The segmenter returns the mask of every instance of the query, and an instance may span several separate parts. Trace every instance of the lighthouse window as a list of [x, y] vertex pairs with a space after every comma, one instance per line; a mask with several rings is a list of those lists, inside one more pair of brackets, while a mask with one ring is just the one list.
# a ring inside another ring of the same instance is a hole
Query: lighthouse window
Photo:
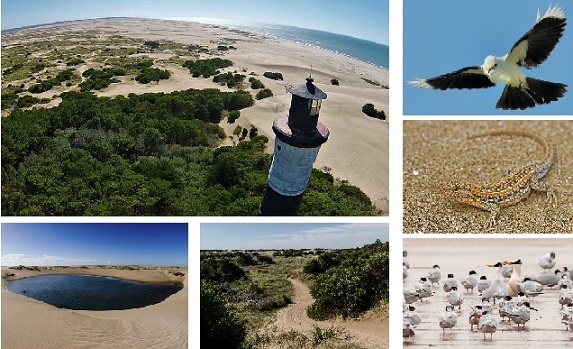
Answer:
[[312, 100], [310, 101], [309, 102], [309, 106], [310, 116], [318, 116], [319, 114], [320, 107], [321, 103], [321, 100]]

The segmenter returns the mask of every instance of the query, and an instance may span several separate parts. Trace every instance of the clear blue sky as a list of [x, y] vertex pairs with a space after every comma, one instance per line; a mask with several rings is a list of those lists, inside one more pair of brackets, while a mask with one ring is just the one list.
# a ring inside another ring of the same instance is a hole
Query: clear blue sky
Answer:
[[109, 223], [102, 224], [90, 223], [83, 224], [77, 223], [60, 224], [56, 223], [31, 223], [27, 224], [3, 223], [1, 227], [2, 244], [1, 248], [2, 258], [2, 265], [87, 265], [100, 264], [123, 265], [131, 264], [142, 265], [173, 265], [186, 266], [188, 262], [188, 231], [187, 224], [171, 224], [149, 223], [136, 224], [128, 223], [121, 224]]
[[228, 19], [252, 22], [260, 22], [290, 25], [344, 34], [388, 45], [388, 0], [366, 0], [342, 1], [316, 0], [312, 1], [300, 0], [278, 1], [258, 0], [157, 0], [153, 1], [139, 0], [11, 0], [2, 0], [2, 30], [59, 21], [105, 17], [144, 17], [166, 19], [200, 17]]
[[568, 84], [568, 92], [559, 101], [521, 111], [504, 111], [494, 107], [503, 90], [502, 86], [478, 90], [449, 90], [445, 91], [421, 89], [409, 85], [405, 82], [419, 78], [430, 78], [468, 66], [481, 65], [487, 55], [503, 56], [510, 50], [514, 43], [530, 29], [535, 22], [538, 6], [542, 16], [550, 4], [554, 5], [558, 3], [564, 7], [569, 21], [573, 12], [573, 2], [569, 1], [541, 0], [518, 0], [508, 1], [490, 0], [470, 1], [448, 0], [431, 1], [423, 0], [404, 0], [404, 94], [404, 114], [453, 115], [489, 115], [493, 114], [512, 115], [560, 115], [573, 113], [573, 30], [570, 23], [566, 26], [564, 34], [549, 58], [537, 68], [523, 70], [527, 76], [560, 83]]
[[349, 248], [360, 247], [374, 242], [378, 239], [383, 242], [389, 241], [389, 231], [388, 224], [350, 223], [341, 224], [301, 223], [202, 223], [201, 227], [200, 244], [202, 250], [216, 249], [223, 250], [289, 249], [318, 248]]

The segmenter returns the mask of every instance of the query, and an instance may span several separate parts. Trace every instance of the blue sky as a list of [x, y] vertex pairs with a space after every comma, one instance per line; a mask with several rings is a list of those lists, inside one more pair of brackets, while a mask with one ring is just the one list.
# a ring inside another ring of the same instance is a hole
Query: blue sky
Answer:
[[[573, 60], [573, 28], [568, 23], [563, 36], [553, 52], [545, 62], [536, 68], [524, 71], [527, 76], [567, 84], [569, 91], [559, 101], [521, 111], [504, 111], [494, 107], [503, 90], [501, 85], [489, 89], [437, 91], [410, 86], [405, 82], [420, 78], [430, 78], [468, 66], [481, 65], [487, 55], [503, 56], [510, 50], [514, 43], [530, 29], [535, 22], [538, 6], [542, 16], [550, 4], [557, 4], [554, 0], [519, 0], [508, 1], [490, 0], [470, 1], [448, 0], [431, 1], [423, 0], [404, 0], [404, 58], [403, 63], [404, 93], [404, 115], [498, 115], [560, 115], [573, 113], [573, 69], [570, 64]], [[569, 1], [561, 1], [560, 5], [564, 6], [568, 17], [573, 13], [573, 7], [567, 8]]]
[[187, 224], [171, 224], [149, 223], [136, 224], [128, 223], [121, 224], [109, 223], [102, 224], [92, 223], [69, 223], [65, 224], [53, 223], [2, 223], [1, 227], [2, 243], [1, 249], [2, 259], [2, 265], [87, 265], [100, 264], [123, 265], [129, 264], [144, 265], [175, 265], [186, 266], [188, 262], [188, 231]]
[[252, 22], [261, 22], [291, 25], [343, 34], [381, 43], [388, 44], [388, 0], [367, 0], [345, 1], [316, 0], [312, 1], [300, 0], [279, 1], [257, 0], [158, 0], [154, 1], [136, 0], [49, 0], [2, 0], [2, 30], [31, 25], [68, 20], [105, 17], [144, 17], [166, 19], [200, 17], [238, 20]]
[[235, 250], [278, 249], [329, 248], [349, 248], [360, 247], [374, 242], [378, 239], [383, 242], [389, 241], [389, 231], [388, 224], [348, 223], [341, 224], [301, 223], [202, 223], [201, 228], [200, 244], [202, 250], [214, 249]]

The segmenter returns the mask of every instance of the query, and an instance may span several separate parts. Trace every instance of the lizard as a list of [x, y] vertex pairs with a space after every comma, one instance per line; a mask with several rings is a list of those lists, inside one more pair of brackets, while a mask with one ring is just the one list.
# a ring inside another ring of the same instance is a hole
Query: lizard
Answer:
[[527, 198], [532, 190], [546, 192], [548, 201], [556, 203], [555, 190], [548, 183], [538, 181], [548, 173], [554, 161], [555, 150], [547, 140], [539, 135], [530, 131], [508, 129], [506, 130], [495, 130], [467, 136], [472, 139], [485, 137], [505, 135], [531, 138], [541, 144], [544, 149], [545, 154], [543, 158], [519, 168], [500, 180], [483, 186], [473, 186], [454, 181], [440, 188], [440, 193], [451, 201], [480, 208], [487, 211], [491, 212], [490, 225], [494, 224], [501, 208], [513, 205]]

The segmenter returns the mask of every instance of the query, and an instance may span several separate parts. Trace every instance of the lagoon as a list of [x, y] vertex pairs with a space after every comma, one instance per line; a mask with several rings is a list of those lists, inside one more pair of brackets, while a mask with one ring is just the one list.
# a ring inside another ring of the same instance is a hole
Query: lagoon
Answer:
[[182, 284], [167, 284], [143, 283], [102, 276], [61, 274], [50, 275], [36, 276], [10, 281], [6, 285], [6, 290], [62, 308], [77, 310], [119, 310], [144, 307], [160, 302], [184, 288]]

